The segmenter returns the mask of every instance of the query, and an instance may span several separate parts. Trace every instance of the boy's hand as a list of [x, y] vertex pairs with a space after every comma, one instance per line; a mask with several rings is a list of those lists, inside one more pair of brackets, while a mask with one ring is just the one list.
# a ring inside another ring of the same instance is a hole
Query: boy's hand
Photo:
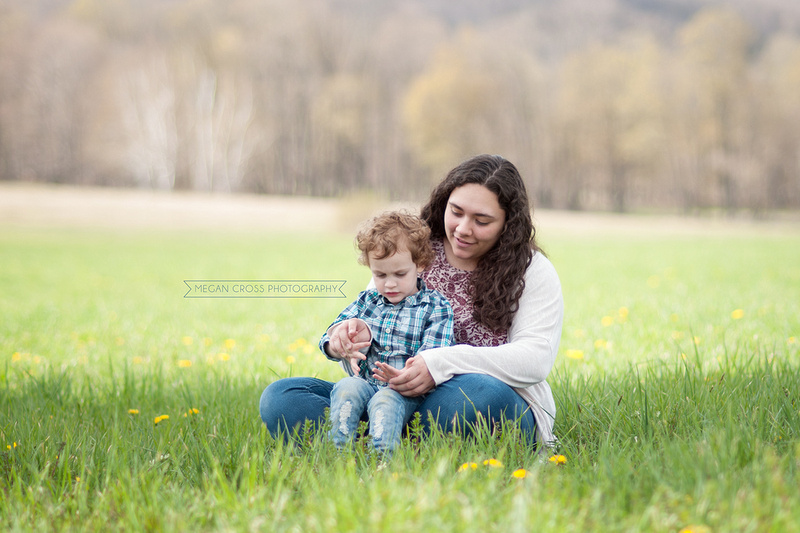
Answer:
[[330, 340], [328, 344], [328, 352], [332, 357], [342, 359], [350, 359], [351, 367], [358, 373], [358, 360], [365, 360], [366, 356], [358, 350], [360, 350], [369, 346], [371, 342], [371, 333], [366, 322], [360, 319], [353, 318], [341, 322], [332, 327], [329, 332]]
[[427, 393], [436, 386], [435, 382], [428, 369], [427, 365], [422, 357], [412, 357], [407, 360], [403, 369], [401, 370], [396, 369], [384, 363], [376, 362], [376, 369], [373, 375], [375, 378], [388, 383], [390, 388], [407, 397], [413, 397], [420, 396]]
[[401, 371], [387, 364], [382, 362], [376, 361], [375, 366], [373, 370], [373, 377], [383, 382], [388, 384], [389, 380], [399, 375]]

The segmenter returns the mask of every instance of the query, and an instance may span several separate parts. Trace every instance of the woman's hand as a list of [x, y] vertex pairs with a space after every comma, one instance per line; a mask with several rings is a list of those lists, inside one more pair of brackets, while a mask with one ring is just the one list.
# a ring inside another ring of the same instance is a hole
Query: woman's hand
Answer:
[[354, 372], [358, 374], [358, 361], [366, 359], [366, 355], [358, 351], [369, 346], [371, 342], [371, 333], [368, 326], [364, 320], [352, 318], [341, 322], [332, 327], [328, 333], [330, 340], [327, 346], [327, 352], [332, 357], [340, 359], [348, 359]]
[[419, 357], [412, 357], [407, 360], [404, 368], [399, 370], [384, 363], [376, 362], [376, 368], [373, 375], [375, 378], [388, 383], [390, 388], [398, 392], [404, 396], [411, 397], [420, 396], [432, 390], [435, 386], [435, 382], [432, 377], [423, 358]]

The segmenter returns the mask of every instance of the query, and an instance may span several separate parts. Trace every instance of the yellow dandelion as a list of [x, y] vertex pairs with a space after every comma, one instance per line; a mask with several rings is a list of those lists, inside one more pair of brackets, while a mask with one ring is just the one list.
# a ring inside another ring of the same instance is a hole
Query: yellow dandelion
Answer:
[[458, 472], [462, 472], [470, 470], [476, 470], [478, 466], [477, 463], [473, 462], [465, 462], [459, 467]]
[[199, 409], [195, 408], [192, 408], [187, 411], [187, 412], [183, 414], [183, 417], [186, 417], [195, 415], [200, 413]]
[[678, 341], [678, 340], [682, 340], [685, 336], [684, 332], [678, 331], [673, 331], [671, 334], [672, 339]]
[[670, 321], [674, 323], [678, 322], [680, 318], [678, 314], [676, 313], [672, 313], [670, 316]]
[[190, 336], [186, 336], [182, 337], [182, 343], [186, 346], [191, 346], [193, 343], [193, 338]]
[[291, 356], [287, 356], [286, 359], [287, 364], [291, 364], [290, 365], [295, 363], [295, 357], [290, 355]]
[[115, 342], [116, 345], [119, 346], [123, 346], [125, 343], [125, 339], [121, 337], [116, 337]]
[[224, 345], [227, 350], [231, 350], [235, 347], [236, 343], [237, 342], [233, 339], [229, 338], [224, 341]]
[[606, 315], [608, 316], [604, 316], [601, 320], [601, 323], [603, 327], [608, 327], [614, 324], [614, 318], [610, 316]]
[[731, 312], [731, 318], [735, 320], [738, 320], [744, 317], [744, 310], [742, 309], [737, 309]]
[[259, 342], [266, 343], [270, 342], [270, 335], [266, 334], [261, 334], [259, 337]]
[[512, 473], [512, 477], [520, 479], [525, 479], [523, 478], [527, 477], [528, 472], [523, 468], [521, 468], [516, 470]]
[[22, 359], [22, 355], [18, 352], [14, 352], [12, 355], [12, 362], [17, 362], [21, 360]]
[[710, 533], [711, 529], [707, 526], [703, 525], [690, 525], [680, 530], [680, 533]]
[[313, 352], [315, 348], [314, 346], [310, 344], [307, 344], [303, 346], [303, 352], [308, 355], [312, 353]]
[[295, 340], [296, 345], [301, 347], [306, 345], [309, 344], [307, 340], [304, 338], [299, 338]]
[[796, 344], [797, 342], [797, 338], [793, 336], [787, 339], [787, 344]]
[[208, 347], [212, 345], [213, 344], [213, 340], [212, 339], [208, 337], [204, 337], [203, 340], [203, 345], [206, 347]]
[[82, 479], [78, 476], [76, 476], [75, 479], [76, 482], [80, 482], [81, 480]]
[[483, 463], [484, 466], [497, 467], [501, 467], [503, 466], [502, 462], [499, 461], [493, 458], [489, 458], [491, 459], [484, 460]]
[[136, 356], [132, 359], [133, 364], [137, 365], [142, 364], [143, 364], [144, 360], [142, 357]]
[[230, 358], [229, 354], [224, 352], [222, 352], [217, 355], [217, 359], [218, 359], [221, 361], [228, 361]]
[[162, 416], [155, 417], [154, 422], [155, 425], [157, 425], [161, 422], [167, 420], [169, 420], [169, 415], [160, 415]]
[[626, 307], [620, 307], [618, 310], [618, 315], [619, 319], [623, 321], [627, 319], [629, 315], [629, 309]]
[[565, 464], [567, 461], [566, 457], [563, 455], [554, 455], [549, 458], [549, 461], [557, 465]]
[[581, 350], [573, 349], [570, 349], [566, 350], [565, 355], [569, 358], [577, 360], [580, 360], [584, 358], [584, 352]]
[[291, 352], [293, 352], [297, 351], [298, 348], [298, 344], [295, 342], [293, 342], [288, 345], [288, 350]]
[[686, 353], [681, 353], [681, 356], [684, 361], [688, 360], [687, 359], [687, 357]]
[[694, 336], [693, 339], [694, 344], [697, 345], [701, 344], [702, 340], [702, 338], [697, 336]]
[[132, 415], [137, 415], [139, 414], [139, 410], [137, 409], [130, 409], [129, 408], [128, 413]]
[[608, 341], [604, 339], [599, 339], [595, 340], [594, 345], [595, 349], [607, 349], [609, 345]]
[[183, 359], [178, 361], [177, 365], [181, 368], [188, 368], [192, 366], [192, 361]]

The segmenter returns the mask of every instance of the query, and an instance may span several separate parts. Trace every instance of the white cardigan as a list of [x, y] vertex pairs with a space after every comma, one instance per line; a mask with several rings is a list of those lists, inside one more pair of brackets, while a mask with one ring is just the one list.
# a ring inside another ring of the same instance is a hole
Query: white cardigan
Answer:
[[555, 402], [549, 385], [546, 380], [554, 364], [560, 343], [563, 321], [563, 300], [560, 281], [552, 264], [542, 253], [535, 253], [525, 275], [525, 287], [508, 333], [508, 343], [499, 346], [487, 347], [476, 347], [464, 344], [421, 351], [416, 355], [423, 358], [436, 384], [440, 384], [459, 374], [485, 374], [496, 378], [512, 387], [530, 406], [536, 423], [537, 441], [550, 446], [555, 440], [553, 429], [556, 411]]

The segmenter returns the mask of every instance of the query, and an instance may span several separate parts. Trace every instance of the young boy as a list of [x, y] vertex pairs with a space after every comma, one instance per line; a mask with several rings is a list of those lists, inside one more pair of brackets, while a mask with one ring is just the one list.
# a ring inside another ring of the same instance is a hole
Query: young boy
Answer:
[[368, 417], [373, 447], [380, 452], [390, 455], [399, 444], [403, 427], [424, 397], [405, 397], [374, 376], [375, 362], [382, 362], [399, 369], [403, 368], [407, 360], [419, 351], [451, 344], [453, 327], [453, 311], [446, 299], [436, 291], [427, 289], [419, 274], [429, 266], [434, 256], [430, 243], [430, 230], [422, 220], [415, 216], [401, 212], [390, 212], [375, 217], [357, 235], [356, 242], [361, 254], [358, 261], [370, 268], [375, 288], [361, 292], [356, 300], [343, 310], [320, 340], [320, 348], [329, 359], [340, 361], [351, 376], [340, 380], [332, 389], [330, 414], [332, 425], [330, 435], [335, 445], [340, 449], [353, 439], [365, 410]]

